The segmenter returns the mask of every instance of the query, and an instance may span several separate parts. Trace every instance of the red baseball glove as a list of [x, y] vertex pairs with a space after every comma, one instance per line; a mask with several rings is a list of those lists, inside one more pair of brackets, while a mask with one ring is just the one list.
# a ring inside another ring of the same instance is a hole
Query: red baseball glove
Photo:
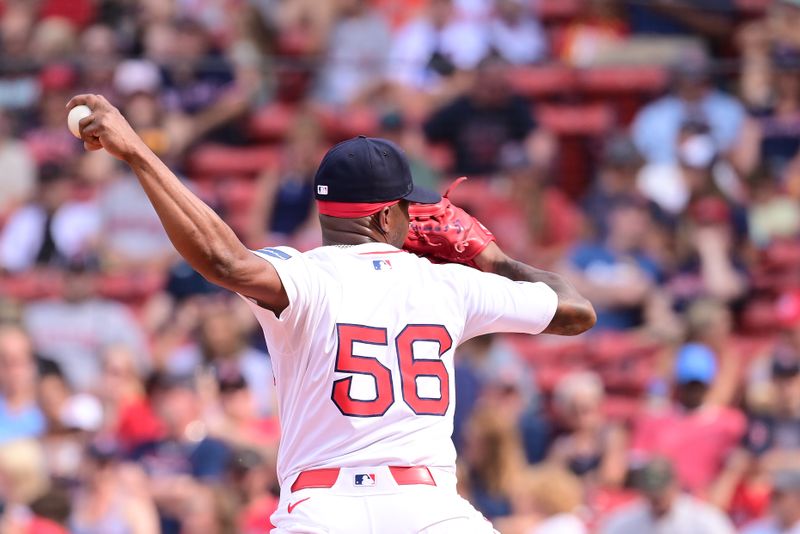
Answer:
[[476, 219], [457, 206], [453, 205], [447, 196], [467, 177], [460, 177], [446, 191], [441, 201], [436, 204], [413, 204], [409, 205], [410, 225], [409, 232], [403, 246], [405, 250], [427, 258], [436, 263], [456, 262], [478, 268], [473, 259], [488, 246], [496, 237]]

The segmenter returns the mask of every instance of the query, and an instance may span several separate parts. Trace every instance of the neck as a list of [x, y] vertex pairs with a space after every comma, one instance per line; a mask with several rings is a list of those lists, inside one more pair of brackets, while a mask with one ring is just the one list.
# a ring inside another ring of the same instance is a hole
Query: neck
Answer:
[[373, 217], [366, 217], [355, 219], [345, 219], [321, 215], [320, 218], [323, 244], [327, 246], [336, 245], [356, 245], [375, 242], [387, 242], [386, 238], [383, 233], [377, 231]]

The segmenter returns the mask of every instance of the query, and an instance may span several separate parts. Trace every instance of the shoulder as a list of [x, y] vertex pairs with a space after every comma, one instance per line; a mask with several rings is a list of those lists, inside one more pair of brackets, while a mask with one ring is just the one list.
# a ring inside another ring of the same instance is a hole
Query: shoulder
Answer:
[[285, 246], [277, 246], [273, 247], [266, 247], [256, 250], [251, 251], [264, 259], [273, 260], [289, 260], [289, 259], [297, 256], [301, 256], [301, 253], [297, 250], [291, 247]]

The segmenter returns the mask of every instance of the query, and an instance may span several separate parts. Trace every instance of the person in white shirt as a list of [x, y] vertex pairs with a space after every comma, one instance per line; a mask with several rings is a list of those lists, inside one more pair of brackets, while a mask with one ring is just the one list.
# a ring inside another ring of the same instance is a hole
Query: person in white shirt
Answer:
[[85, 104], [93, 113], [80, 122], [81, 134], [87, 149], [102, 149], [129, 164], [154, 206], [172, 242], [191, 266], [211, 281], [244, 297], [262, 326], [272, 358], [282, 433], [278, 459], [281, 500], [272, 518], [275, 533], [492, 533], [492, 525], [456, 493], [455, 452], [452, 440], [454, 402], [453, 354], [459, 342], [489, 332], [577, 334], [589, 329], [597, 319], [590, 303], [559, 275], [535, 269], [509, 258], [492, 242], [473, 260], [478, 269], [456, 264], [435, 264], [400, 249], [409, 233], [408, 203], [435, 204], [442, 197], [414, 186], [404, 153], [392, 142], [360, 136], [338, 144], [325, 155], [314, 179], [324, 246], [302, 254], [285, 246], [251, 252], [213, 211], [189, 191], [145, 145], [115, 107], [100, 95], [79, 95], [67, 107]]
[[494, 16], [489, 22], [489, 38], [492, 49], [501, 57], [510, 64], [519, 65], [531, 64], [545, 59], [547, 52], [547, 37], [543, 28], [536, 19], [531, 16], [527, 0], [497, 0]]
[[733, 534], [735, 530], [730, 520], [721, 510], [690, 495], [680, 491], [671, 465], [668, 460], [657, 458], [652, 460], [637, 473], [636, 484], [643, 498], [619, 510], [611, 515], [598, 531], [602, 534]]
[[481, 24], [459, 17], [451, 0], [430, 0], [427, 16], [411, 22], [399, 30], [394, 39], [389, 56], [387, 77], [391, 80], [403, 86], [419, 90], [436, 88], [442, 80], [461, 70], [472, 70], [491, 52], [486, 24]]

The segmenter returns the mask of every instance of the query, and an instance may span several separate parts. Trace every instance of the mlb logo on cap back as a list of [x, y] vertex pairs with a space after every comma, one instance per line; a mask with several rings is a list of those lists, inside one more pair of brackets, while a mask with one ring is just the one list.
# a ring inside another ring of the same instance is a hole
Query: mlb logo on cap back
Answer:
[[358, 474], [354, 475], [354, 485], [357, 486], [368, 487], [375, 486], [376, 482], [376, 478], [374, 473], [367, 474]]
[[324, 195], [328, 195], [328, 186], [326, 185], [317, 185], [317, 195], [323, 196]]

